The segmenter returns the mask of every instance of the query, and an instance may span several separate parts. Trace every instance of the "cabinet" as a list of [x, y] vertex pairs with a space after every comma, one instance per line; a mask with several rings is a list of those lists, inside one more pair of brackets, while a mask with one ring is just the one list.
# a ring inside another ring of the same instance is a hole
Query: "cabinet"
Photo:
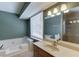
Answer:
[[33, 45], [34, 55], [34, 57], [55, 57], [51, 55], [45, 51], [35, 45]]

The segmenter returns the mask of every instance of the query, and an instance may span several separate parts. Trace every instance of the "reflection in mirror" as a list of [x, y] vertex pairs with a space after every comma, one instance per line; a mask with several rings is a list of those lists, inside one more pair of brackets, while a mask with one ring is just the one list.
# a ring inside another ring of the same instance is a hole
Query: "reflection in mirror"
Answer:
[[48, 18], [44, 19], [44, 34], [45, 38], [48, 38], [57, 39], [57, 38], [61, 39], [61, 21], [62, 15], [60, 14], [58, 15], [56, 15], [53, 17]]
[[74, 7], [76, 8], [72, 8], [68, 13], [64, 13], [63, 18], [63, 40], [66, 41], [75, 43], [79, 43], [79, 7]]

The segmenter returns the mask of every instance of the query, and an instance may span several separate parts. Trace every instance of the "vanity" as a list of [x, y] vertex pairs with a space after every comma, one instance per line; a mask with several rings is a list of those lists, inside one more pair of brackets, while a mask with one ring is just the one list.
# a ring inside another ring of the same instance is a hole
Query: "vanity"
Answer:
[[41, 48], [38, 46], [34, 44], [33, 46], [34, 50], [34, 57], [54, 57], [46, 51]]
[[[65, 43], [62, 41], [61, 40], [57, 46], [57, 48], [52, 46], [52, 43], [51, 43], [47, 41], [40, 41], [38, 42], [33, 43], [34, 57], [79, 57], [79, 51], [75, 49], [66, 47], [69, 46], [67, 45], [67, 46], [65, 45], [67, 44], [68, 44], [68, 43], [65, 42], [66, 43], [66, 44], [65, 44], [62, 43]], [[60, 43], [61, 43], [61, 44], [60, 45]], [[72, 44], [71, 43], [71, 45], [72, 45]], [[64, 45], [64, 46], [63, 47], [63, 45]], [[76, 46], [77, 46], [77, 45], [76, 44]], [[79, 47], [78, 46], [78, 48], [79, 48]]]

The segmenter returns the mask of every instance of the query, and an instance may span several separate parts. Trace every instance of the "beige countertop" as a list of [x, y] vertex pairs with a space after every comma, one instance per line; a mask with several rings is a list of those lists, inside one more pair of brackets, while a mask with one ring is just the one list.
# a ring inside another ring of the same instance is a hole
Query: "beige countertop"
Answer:
[[52, 45], [52, 43], [45, 41], [41, 41], [39, 42], [35, 42], [34, 44], [48, 53], [56, 57], [79, 57], [79, 51], [74, 50], [60, 45], [57, 45], [57, 48], [54, 48]]

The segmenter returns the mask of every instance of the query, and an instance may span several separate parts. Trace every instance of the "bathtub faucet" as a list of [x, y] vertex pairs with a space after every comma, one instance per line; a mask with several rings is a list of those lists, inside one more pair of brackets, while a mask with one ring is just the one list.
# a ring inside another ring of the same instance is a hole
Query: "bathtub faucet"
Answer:
[[2, 43], [0, 46], [0, 49], [2, 49], [3, 45]]

